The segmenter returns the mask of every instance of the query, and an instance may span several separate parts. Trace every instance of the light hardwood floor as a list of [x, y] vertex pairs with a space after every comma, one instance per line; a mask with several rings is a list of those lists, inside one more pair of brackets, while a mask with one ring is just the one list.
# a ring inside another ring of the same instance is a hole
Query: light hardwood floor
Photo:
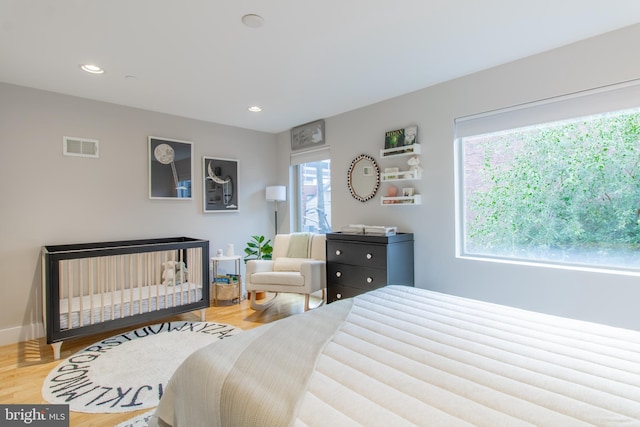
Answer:
[[[0, 347], [0, 404], [45, 404], [41, 392], [42, 384], [48, 373], [61, 362], [54, 360], [52, 350], [44, 338], [33, 340]], [[304, 297], [300, 295], [283, 294], [278, 297], [278, 302], [262, 312], [256, 312], [250, 308], [247, 299], [238, 304], [221, 302], [219, 306], [212, 306], [206, 310], [206, 320], [233, 325], [244, 330], [248, 330], [285, 317], [303, 312]], [[90, 414], [75, 412], [70, 412], [70, 425], [74, 427], [89, 426], [113, 426], [149, 409], [139, 411], [114, 414]], [[63, 343], [61, 357], [63, 359], [92, 344], [120, 332], [137, 328], [138, 326], [118, 331], [113, 331]], [[176, 316], [167, 320], [179, 320], [200, 321], [199, 311]], [[313, 307], [320, 302], [320, 298], [311, 297], [310, 305]]]

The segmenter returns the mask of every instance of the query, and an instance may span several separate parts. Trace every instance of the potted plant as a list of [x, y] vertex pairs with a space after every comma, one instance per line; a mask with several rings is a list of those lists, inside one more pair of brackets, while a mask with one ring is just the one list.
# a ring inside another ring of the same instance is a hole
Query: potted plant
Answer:
[[268, 260], [272, 259], [272, 255], [273, 249], [270, 244], [270, 240], [266, 240], [265, 236], [261, 235], [253, 235], [248, 243], [247, 241], [247, 246], [244, 250], [245, 254], [246, 254], [244, 258], [245, 262], [252, 259], [263, 259]]

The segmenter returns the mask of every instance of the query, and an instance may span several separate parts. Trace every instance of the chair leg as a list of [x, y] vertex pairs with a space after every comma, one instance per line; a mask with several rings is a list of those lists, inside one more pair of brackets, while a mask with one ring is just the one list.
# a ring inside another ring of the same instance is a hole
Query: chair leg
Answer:
[[270, 299], [264, 303], [260, 304], [257, 303], [256, 298], [256, 291], [249, 291], [250, 297], [250, 307], [254, 310], [258, 311], [262, 311], [269, 307], [274, 303], [276, 298], [278, 297], [279, 293], [275, 293], [275, 295]]
[[[326, 288], [322, 288], [322, 295], [320, 303], [319, 303], [314, 307], [313, 308], [315, 309], [320, 307], [326, 303]], [[304, 294], [305, 296], [305, 300], [304, 311], [308, 311], [310, 308], [309, 304], [310, 294]]]

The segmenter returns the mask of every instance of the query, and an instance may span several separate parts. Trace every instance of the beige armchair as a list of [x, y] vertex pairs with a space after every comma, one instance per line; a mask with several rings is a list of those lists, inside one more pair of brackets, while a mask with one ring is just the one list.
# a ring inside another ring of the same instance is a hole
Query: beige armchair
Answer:
[[[305, 311], [309, 310], [309, 295], [322, 290], [321, 306], [326, 301], [326, 242], [324, 234], [299, 233], [276, 235], [273, 246], [272, 260], [249, 260], [246, 265], [245, 285], [249, 295], [251, 307], [255, 310], [263, 310], [272, 305], [279, 293], [296, 293], [305, 295]], [[258, 304], [256, 300], [256, 292], [263, 291], [275, 293], [266, 303]]]

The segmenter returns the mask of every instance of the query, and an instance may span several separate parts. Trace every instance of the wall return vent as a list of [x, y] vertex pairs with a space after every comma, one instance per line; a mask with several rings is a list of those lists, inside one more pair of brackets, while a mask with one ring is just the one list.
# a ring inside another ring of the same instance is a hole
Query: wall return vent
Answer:
[[99, 141], [90, 139], [64, 136], [63, 139], [63, 154], [67, 156], [89, 157], [94, 158], [99, 158]]

